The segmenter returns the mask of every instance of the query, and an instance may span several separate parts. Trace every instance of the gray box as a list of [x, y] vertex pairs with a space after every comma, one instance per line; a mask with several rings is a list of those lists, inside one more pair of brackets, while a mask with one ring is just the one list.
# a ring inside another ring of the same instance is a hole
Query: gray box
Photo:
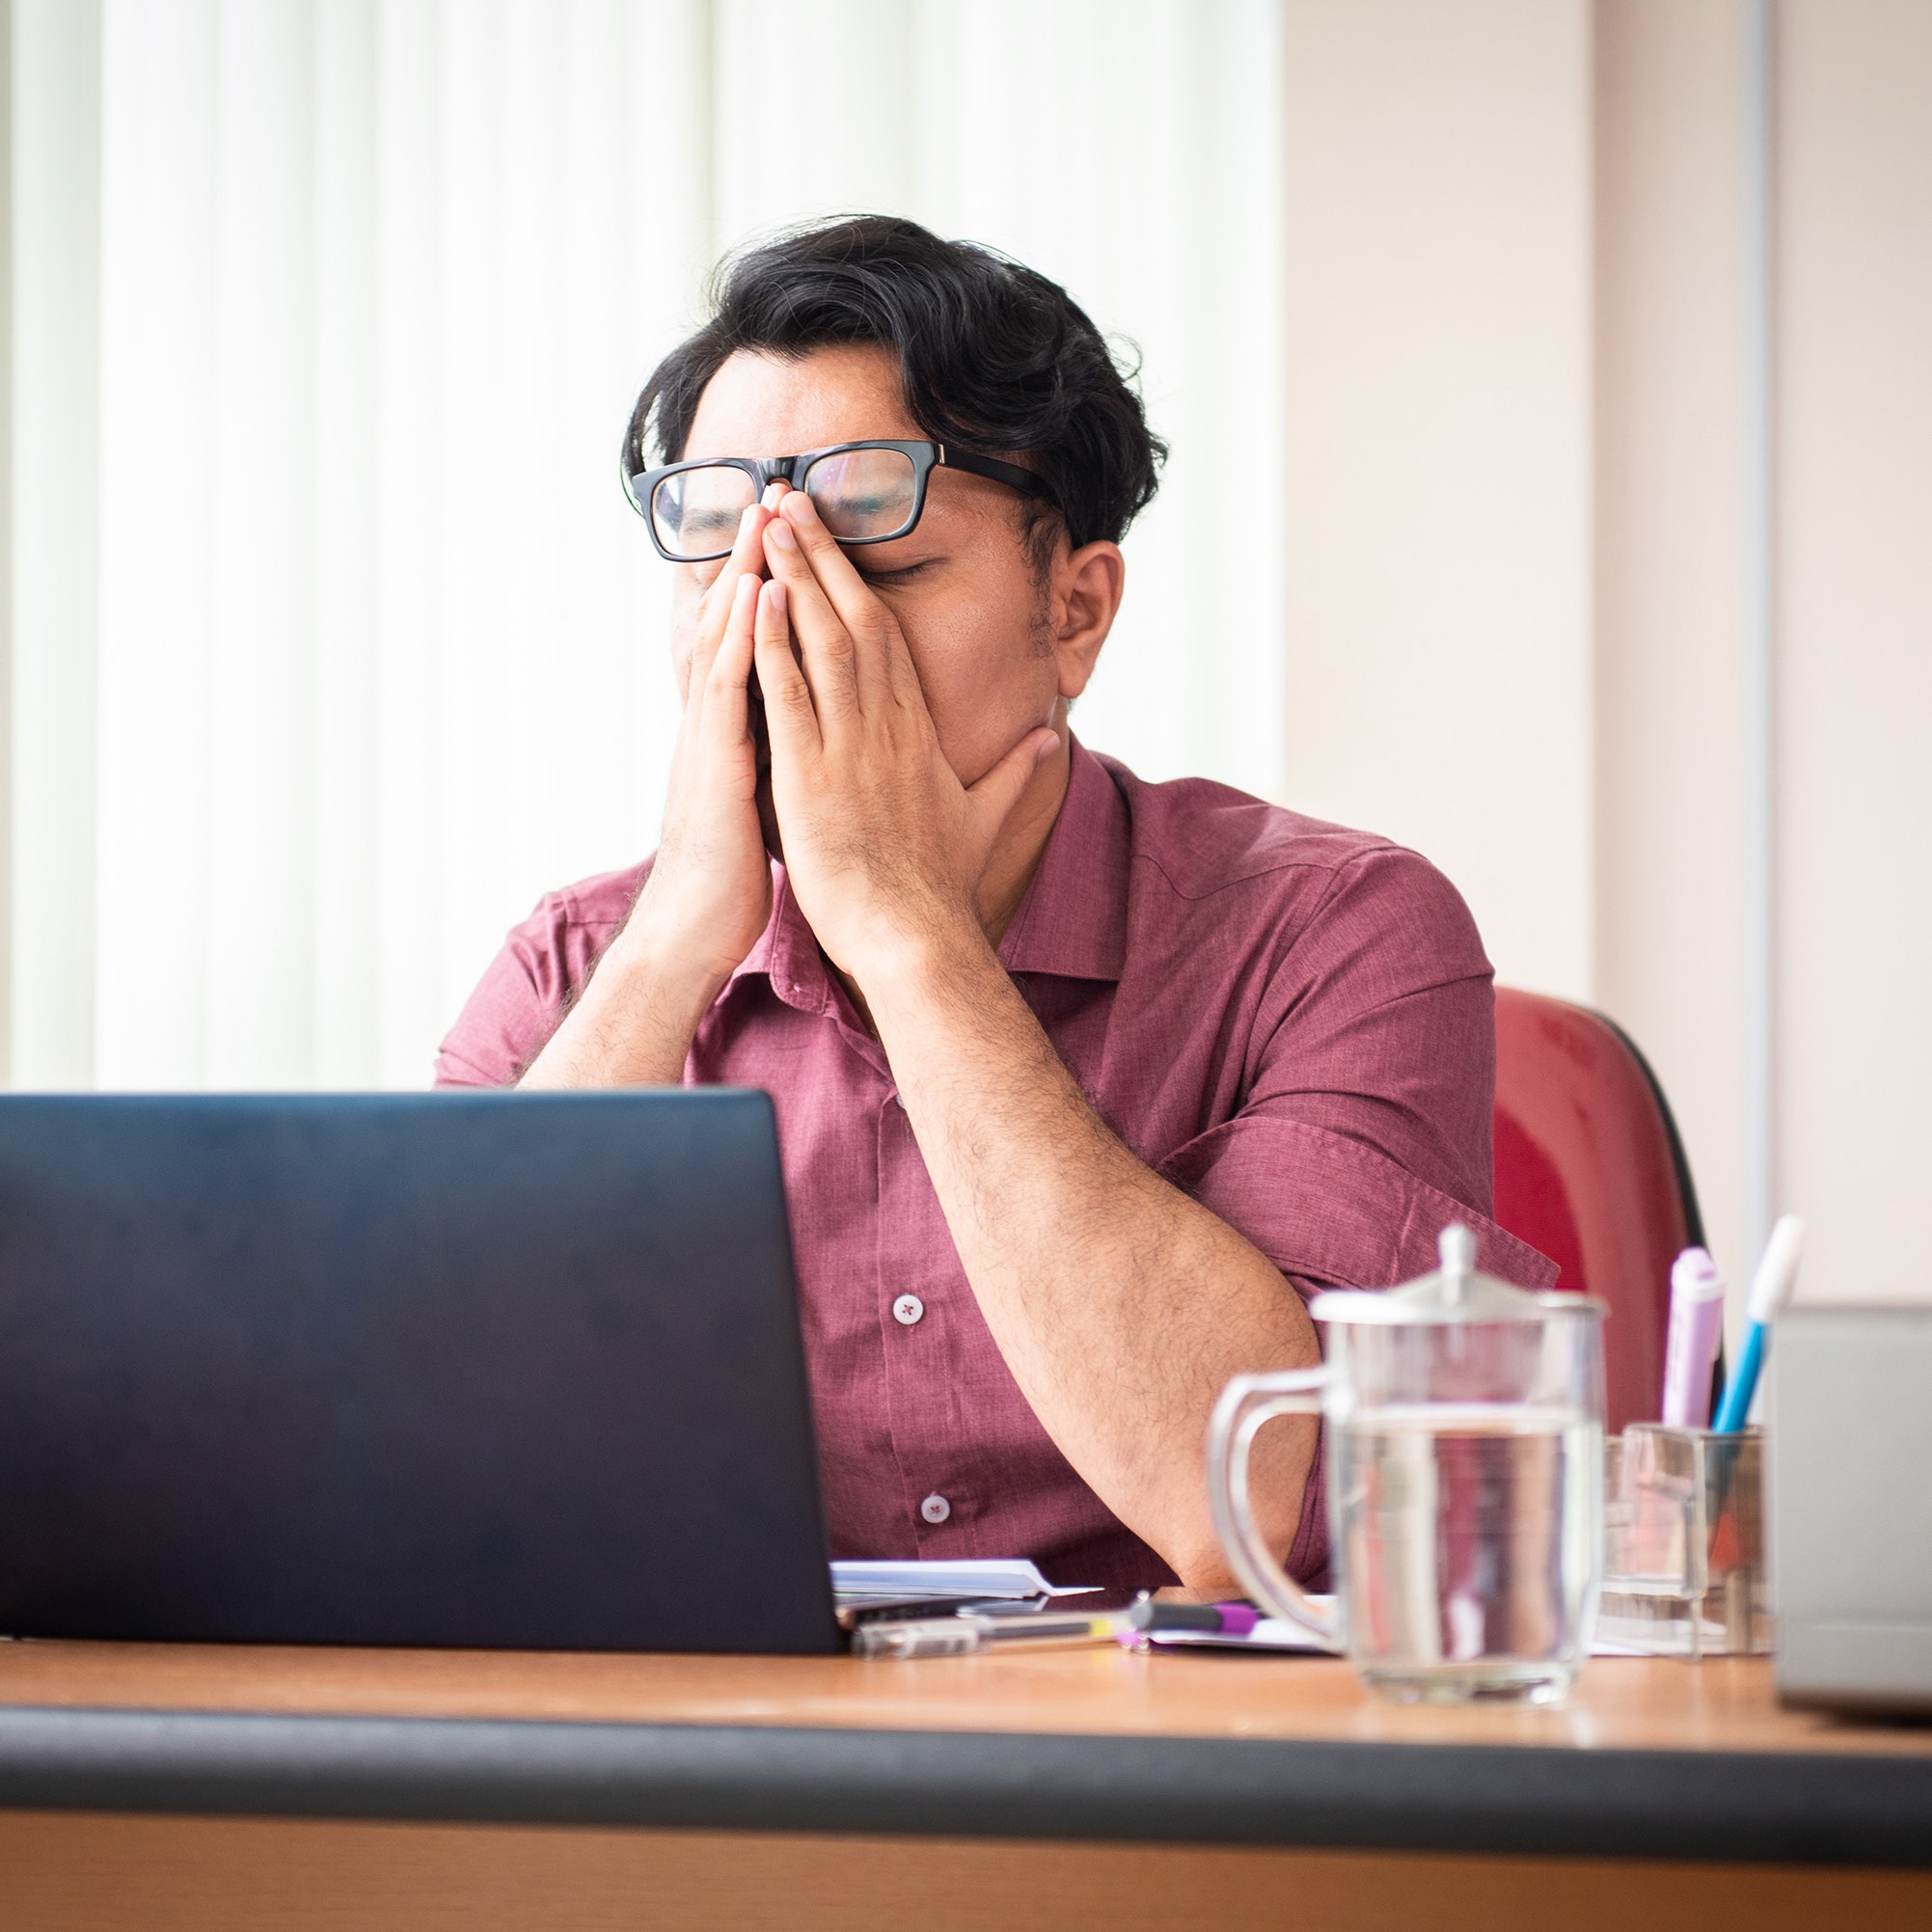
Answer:
[[1837, 1709], [1932, 1714], [1932, 1307], [1812, 1306], [1792, 1307], [1779, 1319], [1770, 1357], [1770, 1558], [1777, 1626], [1777, 1682], [1783, 1702]]

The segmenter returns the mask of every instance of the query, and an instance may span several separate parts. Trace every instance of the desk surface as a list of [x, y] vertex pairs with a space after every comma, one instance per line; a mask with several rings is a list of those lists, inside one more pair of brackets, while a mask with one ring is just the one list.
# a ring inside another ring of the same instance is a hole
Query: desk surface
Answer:
[[26, 1642], [0, 1645], [0, 1706], [329, 1716], [1182, 1737], [1636, 1750], [1876, 1754], [1932, 1758], [1932, 1729], [1851, 1724], [1776, 1704], [1768, 1660], [1596, 1660], [1561, 1709], [1399, 1706], [1369, 1698], [1347, 1664], [1325, 1658], [1071, 1648], [918, 1661], [662, 1655], [613, 1655]]
[[1767, 1663], [1597, 1660], [1563, 1710], [1399, 1707], [1368, 1700], [1347, 1667], [1335, 1660], [1064, 1650], [930, 1661], [560, 1655], [26, 1643], [0, 1645], [0, 1805], [59, 1809], [993, 1835], [1932, 1865], [1932, 1729], [1846, 1724], [1776, 1706]]

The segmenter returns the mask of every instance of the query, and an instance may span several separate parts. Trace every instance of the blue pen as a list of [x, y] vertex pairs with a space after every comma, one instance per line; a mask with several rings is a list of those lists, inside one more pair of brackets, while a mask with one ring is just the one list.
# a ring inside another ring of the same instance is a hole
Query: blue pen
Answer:
[[1759, 1375], [1771, 1320], [1789, 1298], [1794, 1285], [1805, 1235], [1805, 1224], [1798, 1216], [1784, 1215], [1776, 1223], [1751, 1288], [1747, 1309], [1749, 1323], [1743, 1340], [1735, 1372], [1728, 1376], [1712, 1429], [1715, 1433], [1732, 1434], [1744, 1429]]

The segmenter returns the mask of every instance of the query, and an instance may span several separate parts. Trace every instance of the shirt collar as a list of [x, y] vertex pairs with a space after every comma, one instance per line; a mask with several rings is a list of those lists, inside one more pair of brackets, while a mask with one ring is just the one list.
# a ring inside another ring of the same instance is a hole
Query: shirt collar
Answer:
[[1010, 972], [1034, 972], [1099, 981], [1119, 981], [1125, 965], [1131, 828], [1125, 800], [1104, 763], [1074, 739], [1072, 743], [1068, 790], [1035, 876], [997, 951]]
[[[1036, 872], [997, 952], [1009, 972], [1034, 972], [1081, 979], [1118, 982], [1125, 966], [1127, 896], [1130, 856], [1130, 829], [1125, 801], [1103, 762], [1074, 739], [1071, 746], [1069, 785]], [[773, 863], [774, 911], [764, 933], [730, 977], [730, 983], [754, 974], [765, 975], [779, 999], [803, 1012], [831, 1016], [840, 1002], [816, 939], [792, 892], [785, 868]]]
[[804, 1013], [826, 1015], [833, 1009], [833, 986], [815, 938], [789, 886], [788, 873], [781, 863], [772, 861], [773, 912], [763, 933], [744, 961], [732, 972], [727, 987], [754, 974], [767, 977], [775, 993], [786, 1003]]

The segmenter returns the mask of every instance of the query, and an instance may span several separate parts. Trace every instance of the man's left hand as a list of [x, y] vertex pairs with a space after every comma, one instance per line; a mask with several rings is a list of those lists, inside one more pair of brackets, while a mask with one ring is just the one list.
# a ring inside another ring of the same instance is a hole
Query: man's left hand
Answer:
[[892, 614], [860, 578], [802, 492], [785, 495], [764, 539], [771, 579], [761, 590], [756, 618], [756, 662], [771, 746], [773, 794], [788, 874], [803, 913], [830, 958], [860, 985], [921, 953], [967, 941], [983, 932], [978, 892], [998, 834], [1038, 767], [1059, 745], [1051, 726], [1035, 726], [971, 785], [963, 785], [943, 753], [907, 644]]
[[[1107, 1507], [1194, 1586], [1233, 1588], [1205, 1501], [1205, 1422], [1228, 1376], [1260, 1364], [1320, 1359], [1305, 1309], [1270, 1261], [1223, 1221], [1150, 1169], [1099, 1118], [990, 945], [979, 900], [1001, 832], [1058, 734], [1037, 724], [968, 787], [949, 766], [899, 624], [830, 538], [803, 496], [789, 493], [763, 536], [768, 568], [753, 628], [772, 754], [772, 791], [792, 885], [820, 943], [864, 996], [966, 1279], [1000, 1355], [1043, 1428]], [[1284, 1552], [1294, 1535], [1316, 1441], [1313, 1425], [1294, 1425], [1261, 1443], [1268, 1537]]]

